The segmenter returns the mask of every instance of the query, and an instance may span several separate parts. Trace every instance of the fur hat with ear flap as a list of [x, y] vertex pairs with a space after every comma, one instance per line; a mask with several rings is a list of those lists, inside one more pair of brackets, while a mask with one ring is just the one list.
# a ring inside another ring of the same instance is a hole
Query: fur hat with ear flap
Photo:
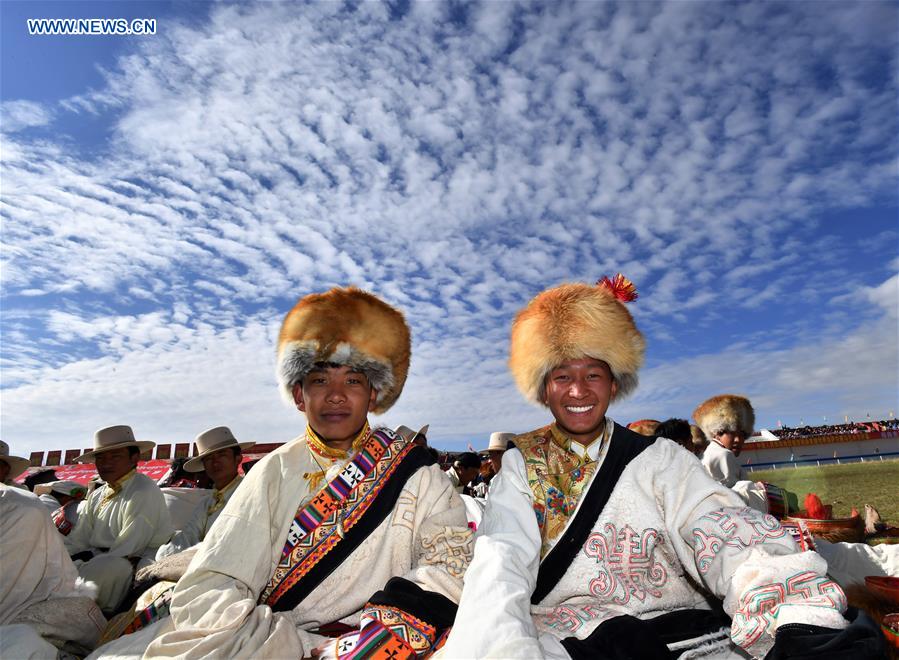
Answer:
[[531, 401], [542, 405], [546, 377], [551, 370], [568, 360], [594, 358], [607, 363], [617, 384], [617, 398], [625, 396], [635, 389], [638, 379], [637, 373], [643, 362], [645, 342], [624, 304], [637, 298], [634, 285], [619, 273], [612, 279], [605, 277], [593, 286], [582, 283], [565, 284], [543, 291], [518, 313], [512, 325], [509, 365], [519, 390]]
[[331, 289], [325, 293], [308, 295], [301, 299], [285, 317], [280, 331], [277, 354], [277, 374], [282, 391], [289, 401], [293, 401], [292, 390], [319, 362], [347, 366], [365, 374], [378, 393], [373, 412], [382, 414], [393, 405], [401, 393], [407, 376], [411, 354], [411, 338], [409, 328], [402, 314], [373, 295], [353, 287]]
[[754, 428], [755, 415], [749, 400], [743, 396], [725, 394], [713, 397], [699, 405], [693, 412], [693, 417], [696, 422], [708, 439], [713, 439], [722, 432], [729, 431], [740, 431], [747, 438], [752, 435]]

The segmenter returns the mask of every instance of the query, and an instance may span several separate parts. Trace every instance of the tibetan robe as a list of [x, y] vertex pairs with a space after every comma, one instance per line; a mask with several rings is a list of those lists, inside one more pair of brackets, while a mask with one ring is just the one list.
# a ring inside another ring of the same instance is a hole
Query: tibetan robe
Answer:
[[[267, 455], [255, 466], [223, 510], [173, 594], [168, 622], [146, 650], [146, 657], [304, 657], [320, 646], [325, 647], [323, 657], [359, 657], [385, 650], [399, 652], [394, 657], [415, 657], [431, 650], [441, 630], [451, 625], [473, 544], [463, 504], [446, 477], [424, 448], [416, 448], [388, 429], [378, 428], [370, 433], [355, 453], [343, 459], [315, 451], [315, 439], [302, 436]], [[323, 626], [351, 631], [333, 640], [320, 634]]]
[[[654, 640], [675, 653], [701, 648], [726, 657], [738, 647], [752, 656], [762, 657], [772, 645], [775, 630], [785, 623], [803, 622], [836, 629], [844, 628], [845, 595], [826, 574], [826, 562], [816, 552], [799, 552], [793, 539], [772, 517], [748, 507], [729, 489], [712, 480], [694, 456], [668, 439], [644, 438], [608, 421], [604, 435], [585, 450], [551, 426], [517, 437], [515, 449], [505, 452], [502, 471], [494, 478], [455, 623], [440, 657], [469, 658], [597, 657], [597, 648], [614, 650], [618, 644], [635, 657], [655, 657], [658, 647], [636, 646]], [[594, 499], [594, 487], [608, 495], [604, 507]], [[721, 600], [724, 612], [714, 613]], [[590, 510], [580, 510], [586, 499]], [[651, 636], [642, 627], [653, 626]]]
[[236, 476], [231, 482], [221, 489], [213, 489], [198, 502], [184, 528], [176, 531], [169, 542], [159, 548], [156, 554], [156, 561], [190, 548], [201, 542], [243, 479], [241, 476]]

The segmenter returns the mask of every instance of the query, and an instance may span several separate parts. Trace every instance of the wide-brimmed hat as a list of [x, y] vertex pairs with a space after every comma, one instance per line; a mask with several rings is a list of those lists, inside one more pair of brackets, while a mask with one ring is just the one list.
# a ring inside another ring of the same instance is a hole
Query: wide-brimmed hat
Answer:
[[506, 432], [493, 432], [490, 436], [487, 448], [481, 451], [487, 452], [494, 451], [505, 451], [509, 445], [509, 443], [517, 434]]
[[660, 424], [660, 421], [649, 419], [643, 419], [632, 422], [626, 426], [628, 429], [642, 435], [651, 437], [655, 435], [656, 430]]
[[604, 278], [593, 286], [582, 283], [565, 284], [543, 291], [518, 313], [512, 325], [509, 365], [518, 388], [530, 401], [543, 405], [544, 380], [552, 370], [568, 360], [591, 358], [603, 361], [608, 365], [617, 384], [616, 399], [625, 396], [636, 388], [638, 371], [643, 363], [645, 342], [624, 302], [636, 299], [637, 295], [633, 284], [619, 273], [612, 279]]
[[332, 289], [324, 293], [308, 295], [301, 299], [285, 317], [279, 335], [277, 354], [277, 375], [283, 394], [289, 402], [293, 402], [292, 389], [320, 362], [350, 367], [366, 375], [377, 394], [373, 413], [383, 413], [393, 405], [401, 393], [407, 376], [411, 354], [411, 334], [402, 313], [371, 294], [354, 287]]
[[68, 480], [59, 480], [46, 484], [49, 488], [49, 492], [53, 492], [74, 497], [79, 493], [86, 493], [87, 487], [79, 482]]
[[242, 451], [254, 446], [254, 442], [239, 443], [229, 428], [224, 426], [220, 426], [207, 430], [196, 437], [195, 442], [199, 454], [184, 463], [183, 469], [188, 472], [199, 472], [204, 470], [202, 458], [220, 450], [232, 447], [239, 447]]
[[716, 438], [721, 433], [727, 431], [740, 431], [745, 438], [749, 438], [754, 431], [755, 414], [750, 402], [747, 398], [737, 395], [726, 394], [713, 397], [700, 404], [693, 412], [693, 418], [709, 440]]
[[130, 426], [124, 425], [118, 425], [100, 429], [95, 432], [93, 441], [94, 445], [93, 450], [88, 451], [73, 460], [78, 463], [93, 463], [97, 454], [120, 448], [131, 447], [137, 447], [142, 454], [156, 445], [151, 441], [137, 441]]
[[23, 473], [30, 465], [30, 460], [26, 458], [10, 455], [8, 443], [0, 440], [0, 459], [9, 465], [10, 470], [6, 479], [13, 479]]
[[416, 437], [421, 436], [425, 437], [430, 426], [426, 424], [420, 428], [417, 432], [404, 425], [399, 426], [393, 431], [398, 435], [399, 435], [408, 441], [413, 441]]

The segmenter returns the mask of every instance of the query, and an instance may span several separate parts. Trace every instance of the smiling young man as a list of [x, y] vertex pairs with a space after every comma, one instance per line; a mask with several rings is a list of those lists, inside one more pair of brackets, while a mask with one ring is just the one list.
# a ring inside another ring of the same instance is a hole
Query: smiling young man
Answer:
[[[757, 657], [771, 649], [777, 627], [789, 621], [842, 629], [845, 598], [839, 587], [826, 577], [826, 563], [814, 552], [799, 553], [792, 539], [773, 518], [743, 506], [734, 493], [712, 480], [692, 455], [668, 439], [643, 437], [616, 424], [606, 414], [610, 404], [635, 389], [645, 343], [623, 303], [636, 297], [632, 284], [621, 276], [592, 285], [567, 284], [542, 292], [517, 315], [511, 330], [510, 367], [519, 389], [532, 401], [548, 408], [554, 418], [552, 424], [516, 437], [491, 488], [454, 627], [441, 653], [449, 658], [520, 658], [673, 657], [690, 652], [729, 654], [737, 646]], [[710, 603], [709, 593], [722, 600], [726, 615]]]
[[259, 460], [210, 531], [173, 595], [170, 622], [147, 650], [149, 656], [270, 657], [380, 657], [411, 658], [427, 653], [452, 621], [472, 546], [463, 503], [426, 449], [384, 427], [370, 427], [367, 414], [385, 412], [400, 396], [408, 371], [411, 344], [408, 326], [400, 313], [372, 295], [351, 287], [305, 296], [284, 319], [278, 343], [278, 375], [282, 391], [306, 418], [305, 433]]

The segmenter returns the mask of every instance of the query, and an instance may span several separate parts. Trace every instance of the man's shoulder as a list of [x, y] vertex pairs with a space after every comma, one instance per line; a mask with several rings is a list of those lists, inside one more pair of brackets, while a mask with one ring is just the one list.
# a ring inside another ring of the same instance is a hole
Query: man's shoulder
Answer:
[[529, 452], [538, 447], [546, 445], [550, 440], [551, 435], [550, 426], [549, 425], [515, 436], [512, 440], [515, 447], [523, 453]]

